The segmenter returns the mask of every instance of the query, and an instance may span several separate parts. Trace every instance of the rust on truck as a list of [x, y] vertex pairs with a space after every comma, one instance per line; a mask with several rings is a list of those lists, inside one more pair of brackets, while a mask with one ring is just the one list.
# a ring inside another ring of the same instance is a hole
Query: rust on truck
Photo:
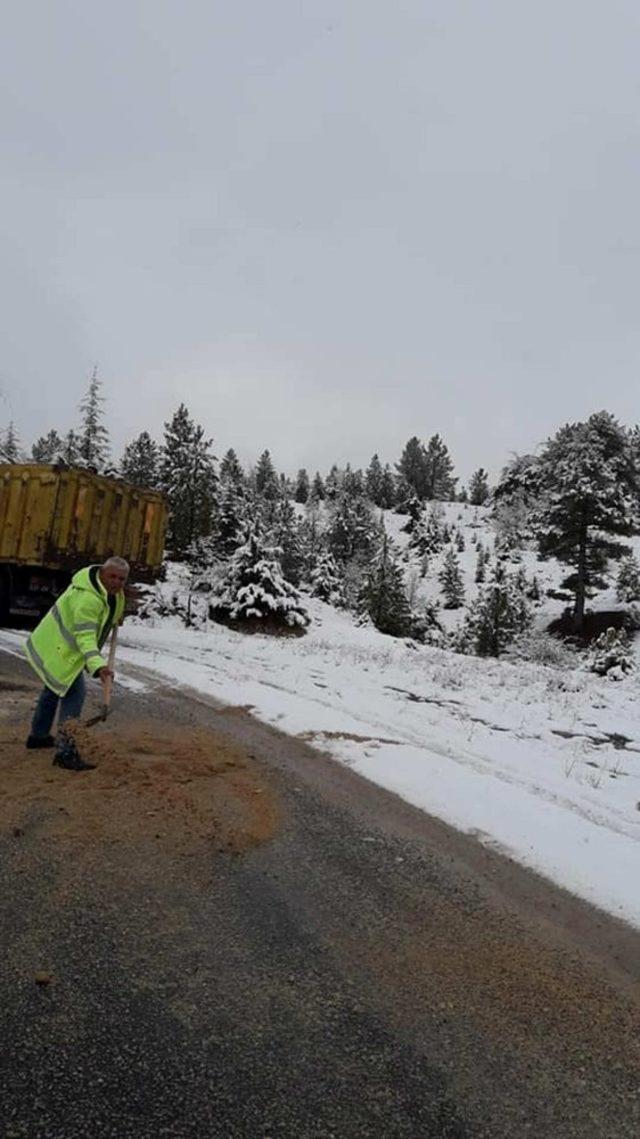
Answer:
[[44, 464], [27, 463], [23, 464], [0, 464], [0, 565], [38, 568], [69, 573], [89, 564], [104, 561], [106, 557], [116, 554], [129, 560], [134, 580], [150, 582], [156, 579], [162, 564], [167, 518], [167, 501], [161, 492], [137, 487], [120, 479], [93, 473], [84, 469]]

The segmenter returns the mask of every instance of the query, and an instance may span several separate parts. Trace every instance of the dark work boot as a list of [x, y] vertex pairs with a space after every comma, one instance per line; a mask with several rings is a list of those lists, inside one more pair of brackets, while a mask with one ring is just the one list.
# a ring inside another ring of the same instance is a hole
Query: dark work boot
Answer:
[[29, 735], [25, 745], [27, 749], [43, 749], [55, 747], [55, 741], [53, 735], [48, 735], [41, 737]]
[[53, 760], [53, 765], [72, 771], [85, 771], [95, 769], [96, 765], [85, 761], [81, 757], [74, 742], [70, 740], [66, 740], [58, 749]]

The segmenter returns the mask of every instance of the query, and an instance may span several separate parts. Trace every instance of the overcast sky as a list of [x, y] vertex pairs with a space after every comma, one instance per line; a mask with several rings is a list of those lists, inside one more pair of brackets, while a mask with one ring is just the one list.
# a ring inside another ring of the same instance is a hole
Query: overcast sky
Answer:
[[394, 462], [410, 435], [442, 434], [464, 479], [480, 464], [496, 472], [512, 452], [529, 450], [564, 422], [606, 407], [628, 424], [638, 421], [640, 337], [640, 5], [634, 0], [169, 0], [24, 0], [4, 6], [0, 53], [2, 355], [0, 359], [0, 428], [12, 417], [25, 444], [52, 426], [71, 427], [95, 361], [103, 380], [115, 453], [142, 428], [156, 435], [182, 399], [214, 438], [218, 456], [232, 445], [246, 463], [268, 447], [281, 470], [367, 463], [374, 451]]

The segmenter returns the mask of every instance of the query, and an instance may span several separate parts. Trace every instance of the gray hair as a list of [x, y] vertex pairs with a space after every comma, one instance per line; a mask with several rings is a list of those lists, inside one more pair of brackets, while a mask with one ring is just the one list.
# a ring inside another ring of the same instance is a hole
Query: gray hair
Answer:
[[110, 556], [103, 564], [103, 568], [111, 567], [127, 574], [128, 575], [130, 571], [129, 563], [123, 558], [118, 556]]

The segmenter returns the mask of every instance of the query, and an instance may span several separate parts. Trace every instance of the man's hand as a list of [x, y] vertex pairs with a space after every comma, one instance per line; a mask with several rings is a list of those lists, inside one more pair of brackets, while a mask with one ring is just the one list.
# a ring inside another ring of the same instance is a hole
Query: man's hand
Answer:
[[107, 667], [103, 667], [94, 674], [94, 678], [99, 679], [103, 684], [109, 677], [113, 678], [114, 674], [113, 670], [112, 670]]

